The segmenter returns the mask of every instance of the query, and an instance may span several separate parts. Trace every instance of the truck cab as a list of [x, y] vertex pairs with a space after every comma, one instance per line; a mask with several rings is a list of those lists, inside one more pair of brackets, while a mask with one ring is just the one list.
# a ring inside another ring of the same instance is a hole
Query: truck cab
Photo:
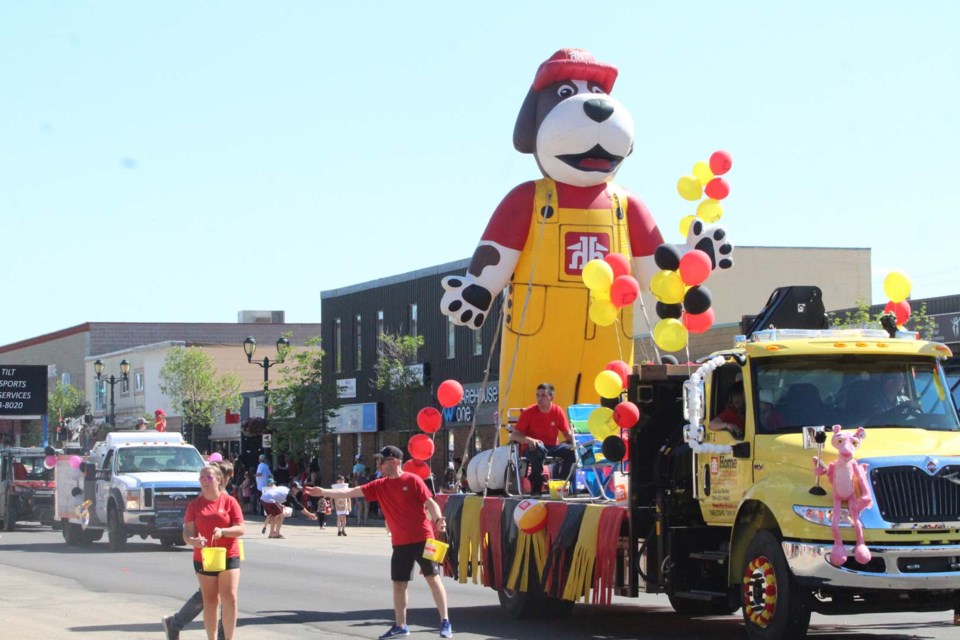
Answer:
[[12, 447], [0, 449], [0, 526], [7, 531], [13, 531], [18, 521], [37, 521], [48, 526], [54, 523], [54, 488], [53, 471], [43, 466], [46, 456], [43, 448], [32, 448]]

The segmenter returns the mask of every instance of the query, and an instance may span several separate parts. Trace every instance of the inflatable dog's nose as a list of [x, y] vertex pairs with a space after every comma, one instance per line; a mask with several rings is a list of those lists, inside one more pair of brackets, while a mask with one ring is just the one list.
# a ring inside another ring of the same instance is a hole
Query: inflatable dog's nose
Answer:
[[588, 117], [598, 123], [603, 122], [613, 114], [614, 108], [610, 102], [602, 99], [591, 99], [584, 102], [583, 108]]

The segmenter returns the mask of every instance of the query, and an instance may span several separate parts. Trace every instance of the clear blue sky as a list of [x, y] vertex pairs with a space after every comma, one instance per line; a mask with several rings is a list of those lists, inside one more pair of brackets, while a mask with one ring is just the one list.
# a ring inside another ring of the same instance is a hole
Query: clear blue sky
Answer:
[[677, 223], [690, 209], [675, 192], [676, 180], [715, 149], [728, 149], [735, 159], [724, 223], [738, 246], [865, 246], [873, 249], [874, 302], [885, 301], [881, 279], [891, 268], [905, 271], [913, 280], [913, 298], [960, 293], [955, 275], [960, 199], [954, 191], [960, 145], [960, 2], [582, 2], [242, 2], [46, 2], [37, 0], [0, 4], [0, 242], [4, 267], [0, 345], [87, 321], [234, 322], [240, 309], [284, 309], [292, 322], [320, 322], [319, 292], [470, 256], [496, 203], [517, 183], [540, 177], [534, 159], [512, 150], [513, 120], [539, 63], [560, 47], [582, 47], [621, 69], [614, 92], [637, 121], [635, 149], [616, 179], [647, 201], [668, 241], [680, 242]]

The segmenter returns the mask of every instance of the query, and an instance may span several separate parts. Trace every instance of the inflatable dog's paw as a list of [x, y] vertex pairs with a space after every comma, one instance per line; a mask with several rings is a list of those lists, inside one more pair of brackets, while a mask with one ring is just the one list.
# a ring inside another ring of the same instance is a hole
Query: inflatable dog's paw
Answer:
[[712, 225], [706, 225], [702, 220], [695, 220], [691, 225], [687, 237], [687, 244], [690, 249], [695, 249], [705, 252], [710, 258], [713, 269], [727, 269], [732, 267], [734, 263], [732, 255], [734, 247], [730, 241], [724, 228]]
[[442, 279], [441, 284], [444, 290], [440, 305], [442, 313], [450, 317], [455, 324], [472, 327], [478, 329], [482, 326], [493, 300], [492, 293], [480, 285], [475, 283], [469, 275], [463, 277], [457, 276], [448, 276]]

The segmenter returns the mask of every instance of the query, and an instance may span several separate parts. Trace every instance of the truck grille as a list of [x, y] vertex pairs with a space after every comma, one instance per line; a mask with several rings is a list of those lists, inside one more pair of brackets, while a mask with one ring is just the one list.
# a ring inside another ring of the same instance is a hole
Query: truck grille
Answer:
[[914, 466], [899, 466], [874, 468], [870, 470], [870, 479], [877, 505], [884, 520], [893, 523], [913, 523], [960, 520], [960, 466], [946, 466], [933, 476]]
[[185, 488], [159, 488], [153, 490], [152, 501], [152, 507], [156, 510], [166, 510], [173, 509], [185, 511], [188, 504], [199, 495], [199, 489], [192, 487]]

